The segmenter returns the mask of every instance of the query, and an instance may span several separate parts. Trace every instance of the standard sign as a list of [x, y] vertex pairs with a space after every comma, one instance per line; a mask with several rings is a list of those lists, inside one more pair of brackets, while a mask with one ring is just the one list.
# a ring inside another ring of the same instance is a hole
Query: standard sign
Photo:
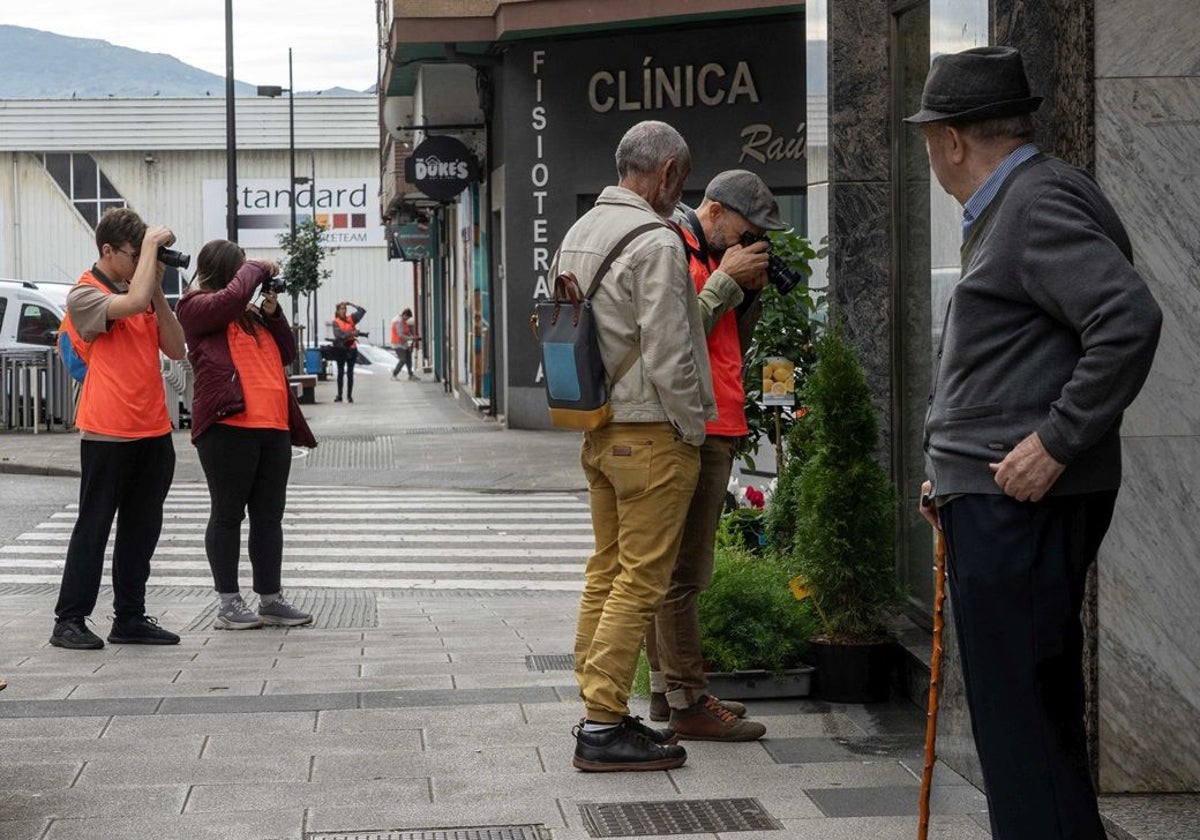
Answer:
[[[314, 186], [312, 182], [295, 185], [297, 223], [314, 216], [323, 229], [322, 244], [332, 247], [381, 247], [386, 244], [377, 199], [377, 175], [370, 178], [340, 178], [318, 180]], [[286, 179], [239, 179], [237, 186], [238, 243], [247, 248], [280, 248], [279, 236], [289, 230], [291, 215], [291, 197]], [[205, 241], [226, 237], [226, 184], [225, 180], [205, 179], [202, 185]]]
[[432, 136], [426, 138], [413, 152], [405, 162], [405, 180], [430, 198], [439, 201], [453, 200], [479, 178], [478, 162], [472, 152], [458, 139], [447, 136]]

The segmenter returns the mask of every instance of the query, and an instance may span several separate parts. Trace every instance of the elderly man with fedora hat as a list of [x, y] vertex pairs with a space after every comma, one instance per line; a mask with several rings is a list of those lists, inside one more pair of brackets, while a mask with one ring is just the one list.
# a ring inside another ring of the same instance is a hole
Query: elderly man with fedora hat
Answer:
[[949, 584], [972, 726], [988, 799], [994, 840], [1090, 840], [1104, 837], [1088, 766], [1084, 724], [1083, 637], [1079, 616], [1087, 571], [1108, 528], [1121, 478], [1120, 426], [1123, 412], [1137, 395], [1152, 365], [1162, 313], [1133, 265], [1131, 244], [1118, 216], [1089, 173], [1038, 151], [1031, 114], [1042, 102], [1030, 90], [1019, 51], [1006, 47], [983, 47], [935, 58], [924, 87], [921, 110], [906, 120], [921, 125], [933, 171], [941, 186], [963, 206], [962, 275], [948, 303], [924, 432], [929, 479], [922, 487], [921, 514], [946, 536]]

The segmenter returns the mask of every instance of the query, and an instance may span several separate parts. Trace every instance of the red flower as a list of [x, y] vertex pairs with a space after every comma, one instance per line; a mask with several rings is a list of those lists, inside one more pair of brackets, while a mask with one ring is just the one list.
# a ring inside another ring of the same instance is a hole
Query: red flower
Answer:
[[745, 496], [748, 503], [753, 507], [759, 509], [763, 509], [765, 505], [765, 497], [763, 493], [752, 486], [747, 486], [745, 490]]

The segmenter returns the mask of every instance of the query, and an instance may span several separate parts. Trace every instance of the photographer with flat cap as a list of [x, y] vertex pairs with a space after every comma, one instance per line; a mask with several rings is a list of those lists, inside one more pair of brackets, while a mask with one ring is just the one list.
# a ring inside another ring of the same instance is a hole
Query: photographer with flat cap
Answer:
[[680, 739], [734, 742], [755, 740], [766, 733], [763, 724], [745, 719], [744, 704], [720, 700], [709, 693], [701, 648], [698, 596], [712, 583], [715, 535], [722, 511], [735, 455], [749, 430], [746, 418], [742, 366], [744, 350], [740, 336], [750, 337], [761, 307], [753, 305], [767, 281], [768, 246], [763, 239], [766, 231], [788, 229], [779, 215], [779, 206], [761, 177], [746, 170], [729, 170], [716, 175], [708, 184], [703, 201], [695, 210], [681, 207], [675, 218], [685, 239], [691, 277], [696, 288], [705, 327], [718, 418], [707, 423], [705, 440], [700, 449], [700, 475], [687, 512], [682, 539], [667, 593], [646, 636], [651, 684], [650, 720], [666, 721]]
[[926, 82], [920, 111], [906, 119], [922, 127], [933, 172], [942, 187], [963, 206], [962, 274], [947, 307], [924, 435], [929, 479], [922, 487], [921, 514], [945, 535], [950, 592], [967, 696], [995, 840], [1092, 840], [1105, 837], [1088, 768], [1080, 613], [1087, 573], [1108, 528], [1121, 479], [1121, 419], [1150, 371], [1162, 323], [1159, 308], [1132, 263], [1132, 249], [1122, 223], [1090, 174], [1038, 151], [1031, 114], [1042, 100], [1031, 94], [1020, 54], [1010, 47], [983, 47], [935, 58]]

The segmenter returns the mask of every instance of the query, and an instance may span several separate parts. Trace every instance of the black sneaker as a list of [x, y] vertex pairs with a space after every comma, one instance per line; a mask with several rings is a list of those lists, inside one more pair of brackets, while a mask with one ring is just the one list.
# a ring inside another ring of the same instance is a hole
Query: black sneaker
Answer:
[[118, 643], [158, 645], [168, 645], [177, 644], [181, 641], [179, 636], [160, 627], [156, 618], [149, 616], [138, 616], [133, 618], [121, 619], [114, 619], [111, 630], [107, 638], [110, 643]]
[[675, 744], [678, 739], [676, 733], [669, 729], [659, 729], [653, 728], [642, 723], [640, 717], [636, 716], [626, 716], [624, 719], [626, 725], [658, 744], [663, 745], [668, 745]]
[[104, 641], [87, 627], [84, 618], [78, 617], [57, 619], [49, 641], [51, 645], [67, 649], [100, 649], [104, 647]]
[[647, 729], [627, 716], [622, 722], [613, 728], [597, 732], [586, 732], [579, 725], [572, 730], [577, 742], [572, 764], [578, 769], [590, 772], [636, 771], [669, 770], [683, 765], [686, 760], [686, 751], [682, 746], [660, 744], [639, 730]]

